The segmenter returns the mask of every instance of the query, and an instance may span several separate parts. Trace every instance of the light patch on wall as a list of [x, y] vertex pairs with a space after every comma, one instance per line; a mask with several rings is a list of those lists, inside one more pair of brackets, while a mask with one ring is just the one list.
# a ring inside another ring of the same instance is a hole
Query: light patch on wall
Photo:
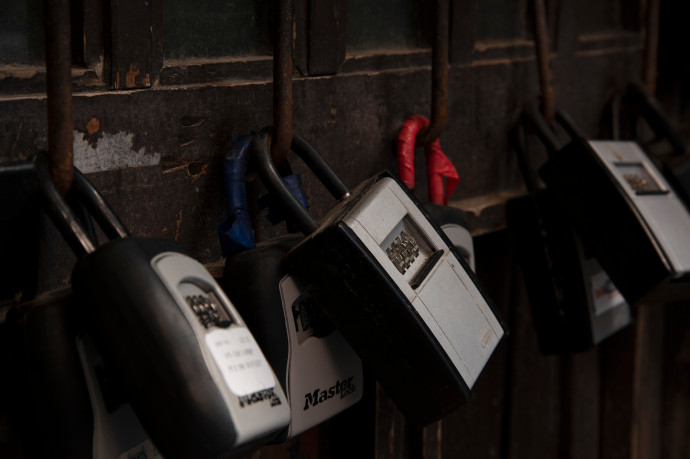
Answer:
[[134, 133], [120, 132], [113, 134], [103, 132], [97, 142], [95, 147], [89, 144], [83, 133], [74, 130], [74, 142], [73, 146], [75, 166], [83, 173], [88, 173], [143, 166], [154, 166], [160, 164], [160, 153], [147, 153], [145, 147], [134, 151], [133, 144]]

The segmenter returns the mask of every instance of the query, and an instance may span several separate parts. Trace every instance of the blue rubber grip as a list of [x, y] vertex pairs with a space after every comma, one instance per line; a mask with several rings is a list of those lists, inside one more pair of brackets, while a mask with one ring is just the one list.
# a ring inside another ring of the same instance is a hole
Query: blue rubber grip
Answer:
[[228, 213], [228, 220], [219, 224], [217, 228], [221, 246], [222, 255], [226, 256], [241, 251], [255, 248], [254, 234], [249, 217], [245, 185], [245, 180], [249, 159], [247, 155], [253, 136], [244, 135], [236, 137], [231, 149], [225, 157], [223, 164], [223, 177]]
[[[289, 224], [291, 223], [290, 217], [285, 213], [284, 209], [270, 193], [259, 199], [259, 208], [268, 208], [266, 218], [272, 225], [276, 225], [283, 221]], [[300, 174], [291, 174], [281, 178], [291, 192], [305, 209], [309, 210], [309, 206], [306, 195], [303, 188]]]

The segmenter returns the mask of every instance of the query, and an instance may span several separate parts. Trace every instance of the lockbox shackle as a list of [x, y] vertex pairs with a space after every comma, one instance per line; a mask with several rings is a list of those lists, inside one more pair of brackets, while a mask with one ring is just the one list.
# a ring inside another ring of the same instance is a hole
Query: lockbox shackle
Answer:
[[[34, 160], [38, 184], [45, 208], [51, 219], [75, 254], [79, 259], [96, 250], [96, 246], [79, 222], [72, 209], [66, 202], [51, 179], [47, 163], [48, 159], [45, 154], [38, 154]], [[73, 180], [70, 192], [75, 194], [79, 201], [83, 203], [91, 215], [97, 222], [108, 238], [112, 239], [129, 237], [130, 233], [98, 191], [75, 166], [73, 173]]]
[[612, 100], [611, 105], [611, 133], [614, 140], [621, 140], [621, 126], [622, 108], [624, 104], [635, 105], [640, 107], [639, 114], [647, 123], [657, 138], [666, 139], [672, 147], [672, 155], [679, 156], [685, 153], [685, 144], [676, 131], [671, 125], [665, 115], [660, 105], [649, 89], [644, 85], [639, 82], [630, 82], [624, 90], [617, 91]]
[[[261, 179], [265, 186], [285, 208], [286, 213], [294, 219], [296, 226], [307, 236], [318, 229], [319, 225], [290, 191], [281, 178], [271, 157], [270, 151], [271, 135], [272, 127], [265, 127], [256, 134], [252, 143], [252, 159], [255, 163], [255, 167]], [[335, 199], [339, 200], [349, 197], [349, 190], [325, 160], [309, 142], [297, 133], [292, 132], [291, 148], [307, 165]]]
[[[521, 115], [523, 123], [531, 126], [546, 148], [549, 155], [553, 154], [562, 148], [562, 144], [558, 139], [553, 129], [548, 123], [546, 118], [539, 109], [538, 104], [534, 101], [528, 101], [524, 106]], [[583, 132], [575, 124], [569, 115], [563, 111], [557, 109], [554, 118], [557, 124], [561, 126], [572, 139], [580, 139], [585, 138]]]
[[[545, 146], [548, 156], [558, 152], [562, 147], [562, 143], [557, 137], [552, 127], [548, 123], [544, 115], [540, 110], [536, 100], [525, 102], [524, 107], [510, 129], [509, 136], [518, 157], [518, 163], [528, 190], [535, 191], [540, 188], [538, 176], [532, 157], [526, 145], [526, 128], [530, 127]], [[573, 139], [585, 138], [583, 134], [566, 113], [560, 110], [556, 110], [554, 119], [566, 132]]]
[[[440, 140], [436, 139], [432, 142], [424, 145], [428, 180], [429, 201], [433, 204], [447, 205], [449, 197], [459, 182], [459, 177], [455, 168], [452, 163], [441, 150]], [[415, 147], [415, 140], [419, 132], [429, 125], [429, 120], [420, 115], [411, 115], [403, 124], [398, 134], [396, 143], [397, 151], [397, 158], [398, 176], [409, 189], [414, 189], [415, 185], [414, 151]], [[444, 176], [447, 180], [444, 192]]]

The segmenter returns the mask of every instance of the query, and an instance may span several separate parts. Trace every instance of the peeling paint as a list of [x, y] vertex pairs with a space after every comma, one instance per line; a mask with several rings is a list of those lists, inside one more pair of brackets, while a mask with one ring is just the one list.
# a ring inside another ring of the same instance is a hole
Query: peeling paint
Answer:
[[145, 147], [134, 151], [133, 144], [134, 133], [120, 132], [115, 134], [103, 133], [95, 146], [90, 145], [85, 138], [86, 134], [74, 130], [74, 142], [73, 147], [75, 164], [83, 173], [87, 173], [145, 166], [155, 166], [159, 164], [161, 155], [155, 152], [147, 153]]
[[98, 76], [99, 78], [103, 78], [104, 64], [105, 58], [104, 54], [100, 54], [99, 57], [99, 62], [95, 64], [94, 70]]
[[133, 64], [130, 64], [130, 67], [128, 73], [127, 71], [125, 83], [126, 88], [131, 88], [136, 87], [136, 76], [140, 74], [140, 70], [133, 71]]
[[96, 117], [92, 117], [87, 124], [86, 127], [88, 134], [92, 135], [100, 130], [100, 122]]

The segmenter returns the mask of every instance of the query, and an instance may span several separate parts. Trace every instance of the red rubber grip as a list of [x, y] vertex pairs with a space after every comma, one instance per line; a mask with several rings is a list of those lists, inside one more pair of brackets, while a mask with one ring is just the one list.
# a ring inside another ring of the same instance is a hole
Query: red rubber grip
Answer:
[[[459, 182], [459, 177], [454, 166], [441, 150], [439, 139], [425, 146], [425, 151], [427, 162], [427, 173], [429, 184], [429, 199], [431, 203], [447, 205], [449, 197]], [[415, 187], [414, 152], [416, 135], [419, 131], [428, 127], [430, 121], [421, 115], [413, 115], [404, 122], [399, 132], [397, 140], [397, 153], [398, 173], [401, 180], [411, 189]], [[445, 193], [443, 187], [443, 177], [447, 177]]]
[[[429, 199], [431, 203], [447, 205], [450, 196], [459, 183], [459, 177], [457, 172], [451, 161], [442, 153], [439, 140], [437, 140], [425, 146], [425, 150], [427, 163], [427, 172], [429, 184]], [[444, 193], [443, 177], [446, 177], [446, 186]]]
[[397, 141], [397, 152], [398, 174], [401, 180], [412, 190], [415, 185], [414, 151], [416, 135], [425, 125], [428, 126], [429, 122], [426, 118], [418, 115], [413, 115], [405, 121], [398, 134]]

